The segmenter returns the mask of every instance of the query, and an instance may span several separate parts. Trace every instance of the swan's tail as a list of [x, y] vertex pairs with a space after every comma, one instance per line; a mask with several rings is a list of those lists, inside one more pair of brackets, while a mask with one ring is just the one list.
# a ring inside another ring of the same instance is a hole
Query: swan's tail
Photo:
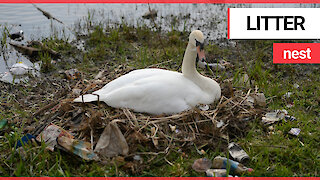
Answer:
[[98, 96], [93, 94], [87, 94], [85, 95], [80, 96], [72, 101], [76, 102], [87, 102], [98, 101]]

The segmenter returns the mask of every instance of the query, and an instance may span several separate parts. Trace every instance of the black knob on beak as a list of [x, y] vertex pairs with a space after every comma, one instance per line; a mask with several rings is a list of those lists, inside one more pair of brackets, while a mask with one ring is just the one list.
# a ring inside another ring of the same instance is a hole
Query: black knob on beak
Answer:
[[204, 48], [204, 43], [200, 43], [200, 42], [196, 40], [196, 47], [200, 46], [200, 50], [203, 50]]

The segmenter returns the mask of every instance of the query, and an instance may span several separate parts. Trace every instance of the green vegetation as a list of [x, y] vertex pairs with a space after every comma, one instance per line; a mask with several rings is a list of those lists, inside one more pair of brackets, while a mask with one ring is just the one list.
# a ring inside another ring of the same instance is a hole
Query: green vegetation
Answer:
[[[226, 70], [213, 70], [213, 75], [208, 71], [198, 69], [202, 73], [216, 79], [221, 84], [227, 79], [233, 79], [233, 86], [237, 89], [241, 89], [238, 79], [246, 73], [251, 81], [250, 88], [257, 88], [267, 96], [268, 110], [284, 109], [288, 110], [289, 114], [297, 118], [297, 121], [280, 122], [272, 125], [272, 129], [261, 124], [261, 117], [257, 117], [249, 123], [249, 131], [243, 136], [235, 137], [231, 140], [239, 143], [252, 158], [246, 166], [253, 168], [254, 172], [248, 176], [319, 176], [320, 168], [320, 89], [320, 80], [319, 67], [315, 65], [272, 65], [272, 41], [236, 41], [237, 45], [221, 46], [217, 43], [209, 42], [205, 49], [210, 61], [217, 60], [225, 60], [234, 66]], [[24, 146], [25, 156], [15, 153], [15, 143], [25, 134], [25, 124], [31, 121], [40, 121], [31, 115], [52, 100], [46, 98], [35, 107], [31, 105], [27, 107], [17, 98], [27, 96], [35, 89], [31, 87], [25, 88], [19, 85], [9, 86], [17, 91], [11, 92], [4, 88], [0, 88], [0, 119], [8, 119], [10, 124], [0, 131], [0, 176], [204, 176], [204, 174], [195, 172], [191, 167], [194, 160], [203, 157], [211, 159], [218, 155], [228, 156], [228, 152], [224, 149], [217, 147], [202, 147], [206, 152], [205, 156], [198, 154], [195, 147], [191, 146], [182, 150], [177, 147], [173, 148], [168, 155], [159, 153], [157, 156], [141, 155], [144, 160], [142, 164], [134, 164], [134, 170], [121, 158], [114, 158], [110, 163], [86, 162], [60, 150], [52, 152], [45, 150], [45, 145], [36, 146], [31, 144]], [[189, 32], [181, 32], [174, 30], [170, 32], [162, 32], [148, 28], [147, 26], [131, 27], [124, 23], [113, 28], [100, 25], [90, 28], [92, 24], [89, 16], [90, 25], [86, 26], [90, 32], [88, 35], [79, 37], [77, 42], [84, 42], [83, 50], [78, 49], [75, 42], [69, 43], [65, 40], [55, 37], [43, 40], [44, 45], [62, 54], [61, 62], [51, 64], [49, 55], [44, 54], [39, 57], [43, 62], [41, 67], [43, 72], [62, 70], [73, 68], [79, 69], [87, 79], [92, 79], [101, 69], [107, 69], [110, 74], [121, 64], [136, 69], [151, 67], [156, 67], [180, 71], [180, 67], [186, 46]], [[301, 129], [300, 135], [296, 138], [287, 134], [291, 127], [297, 127]], [[149, 147], [137, 146], [138, 152], [148, 152]], [[283, 97], [288, 91], [293, 93], [289, 99]], [[285, 106], [292, 101], [294, 105], [290, 109]], [[294, 87], [295, 82], [300, 88]], [[54, 77], [61, 78], [55, 73]]]

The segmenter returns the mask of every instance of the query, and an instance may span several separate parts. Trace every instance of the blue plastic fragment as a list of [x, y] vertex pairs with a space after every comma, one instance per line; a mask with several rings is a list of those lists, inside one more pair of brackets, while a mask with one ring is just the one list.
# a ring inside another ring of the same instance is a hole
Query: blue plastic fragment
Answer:
[[15, 148], [17, 148], [21, 147], [21, 146], [26, 144], [33, 139], [35, 139], [35, 136], [34, 136], [30, 134], [27, 134], [20, 139], [18, 141]]

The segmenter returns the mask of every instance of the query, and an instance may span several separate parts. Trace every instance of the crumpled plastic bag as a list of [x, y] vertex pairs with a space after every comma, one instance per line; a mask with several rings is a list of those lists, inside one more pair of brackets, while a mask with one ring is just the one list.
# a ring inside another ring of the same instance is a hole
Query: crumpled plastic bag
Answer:
[[122, 133], [116, 123], [116, 121], [111, 121], [108, 125], [104, 130], [99, 139], [96, 145], [94, 152], [98, 153], [99, 155], [108, 157], [112, 157], [116, 156], [120, 154], [125, 155], [127, 155], [129, 151], [129, 148], [125, 138], [124, 137]]

